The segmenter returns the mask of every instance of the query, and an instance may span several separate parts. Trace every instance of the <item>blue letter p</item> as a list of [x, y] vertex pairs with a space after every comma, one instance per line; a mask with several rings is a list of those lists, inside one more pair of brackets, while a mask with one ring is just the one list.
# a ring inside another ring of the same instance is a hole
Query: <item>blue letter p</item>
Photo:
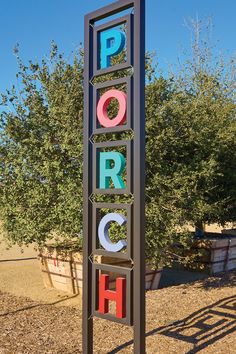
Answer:
[[119, 54], [123, 49], [125, 45], [125, 37], [124, 33], [116, 29], [109, 29], [111, 30], [101, 32], [100, 38], [101, 52], [101, 69], [103, 69], [108, 68], [111, 64], [111, 57]]

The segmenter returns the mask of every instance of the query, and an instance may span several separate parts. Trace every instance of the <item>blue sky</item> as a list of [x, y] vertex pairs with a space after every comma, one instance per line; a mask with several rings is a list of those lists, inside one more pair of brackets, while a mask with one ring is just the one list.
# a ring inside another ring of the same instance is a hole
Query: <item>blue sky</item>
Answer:
[[[7, 0], [1, 0], [0, 25], [0, 91], [10, 87], [15, 81], [15, 75], [17, 70], [16, 61], [12, 51], [16, 43], [20, 44], [21, 55], [25, 61], [29, 59], [40, 59], [48, 54], [51, 40], [55, 40], [58, 44], [60, 50], [69, 55], [70, 51], [76, 49], [83, 40], [83, 18], [86, 13], [113, 2], [110, 0]], [[169, 64], [174, 64], [182, 52], [182, 48], [189, 49], [190, 43], [190, 33], [184, 24], [186, 19], [197, 16], [201, 19], [211, 16], [213, 20], [213, 39], [217, 44], [217, 49], [227, 56], [235, 54], [235, 28], [236, 0], [147, 0], [147, 50], [156, 50], [160, 67], [165, 73]]]

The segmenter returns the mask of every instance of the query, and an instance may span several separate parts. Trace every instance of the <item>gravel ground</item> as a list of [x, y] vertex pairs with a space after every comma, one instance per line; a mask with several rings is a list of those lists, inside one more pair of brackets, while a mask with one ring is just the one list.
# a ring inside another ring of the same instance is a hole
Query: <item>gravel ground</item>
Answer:
[[[72, 296], [69, 294], [53, 289], [46, 289], [43, 284], [42, 274], [40, 268], [40, 263], [37, 259], [38, 252], [32, 247], [25, 247], [22, 249], [16, 246], [12, 247], [8, 250], [7, 245], [0, 232], [0, 292], [7, 293], [18, 296], [26, 297], [36, 302], [51, 303], [56, 303], [60, 304], [62, 300], [64, 305], [73, 306], [81, 306], [81, 299], [77, 297]], [[1, 229], [1, 220], [0, 222], [0, 231]]]
[[[169, 287], [147, 293], [147, 353], [153, 354], [212, 353], [236, 354], [236, 272], [222, 278], [210, 278], [189, 284]], [[81, 340], [81, 311], [79, 306], [63, 306], [63, 299], [59, 300], [60, 304], [39, 302], [20, 296], [16, 296], [3, 291], [0, 295], [0, 354], [63, 354], [82, 353]], [[95, 318], [95, 330], [94, 335], [95, 343], [94, 354], [132, 353], [132, 329]]]

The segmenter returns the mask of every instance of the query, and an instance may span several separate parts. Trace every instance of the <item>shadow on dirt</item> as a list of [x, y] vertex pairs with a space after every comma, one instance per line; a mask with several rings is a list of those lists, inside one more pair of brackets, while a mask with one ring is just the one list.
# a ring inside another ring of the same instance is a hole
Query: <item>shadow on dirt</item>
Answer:
[[75, 298], [79, 296], [78, 294], [71, 296], [67, 296], [61, 299], [51, 303], [41, 303], [43, 302], [38, 303], [23, 307], [24, 308], [15, 309], [17, 310], [9, 311], [4, 313], [0, 313], [0, 317], [4, 317], [10, 315], [20, 312], [30, 310], [39, 307], [46, 307], [58, 304], [71, 299]]
[[231, 287], [236, 287], [236, 271], [220, 273], [214, 276], [210, 276], [206, 273], [202, 272], [196, 272], [184, 270], [174, 269], [164, 269], [161, 279], [159, 288], [164, 288], [170, 286], [174, 286], [186, 284], [186, 286], [191, 286], [193, 283], [198, 282], [199, 287], [203, 288], [206, 290], [210, 290], [214, 288]]
[[228, 272], [230, 273], [225, 273], [221, 275], [213, 277], [210, 277], [204, 280], [201, 285], [205, 290], [209, 290], [213, 288], [233, 287], [236, 287], [236, 272]]
[[[146, 334], [146, 337], [158, 334], [184, 341], [193, 345], [193, 348], [185, 354], [192, 354], [197, 353], [212, 344], [224, 338], [231, 333], [236, 332], [236, 295], [234, 296], [228, 297], [218, 301], [193, 313], [189, 316], [168, 325], [154, 329]], [[109, 354], [114, 354], [119, 352], [133, 343], [133, 340], [125, 343], [108, 353]]]

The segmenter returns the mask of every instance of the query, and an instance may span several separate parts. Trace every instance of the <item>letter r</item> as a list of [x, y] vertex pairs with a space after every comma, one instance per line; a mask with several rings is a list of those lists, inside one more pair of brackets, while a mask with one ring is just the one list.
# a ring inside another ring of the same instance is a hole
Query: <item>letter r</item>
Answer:
[[[99, 163], [100, 167], [99, 172], [99, 188], [102, 189], [109, 189], [110, 185], [110, 184], [111, 179], [114, 185], [114, 188], [119, 189], [123, 189], [125, 188], [125, 184], [121, 176], [121, 175], [124, 170], [126, 162], [124, 157], [121, 153], [117, 152], [100, 152], [99, 155]], [[112, 167], [111, 164], [112, 160], [114, 164]]]
[[111, 30], [101, 32], [100, 36], [101, 56], [101, 62], [100, 64], [102, 69], [108, 68], [111, 64], [111, 57], [119, 54], [123, 49], [125, 45], [125, 37], [124, 33], [116, 29], [109, 29]]

